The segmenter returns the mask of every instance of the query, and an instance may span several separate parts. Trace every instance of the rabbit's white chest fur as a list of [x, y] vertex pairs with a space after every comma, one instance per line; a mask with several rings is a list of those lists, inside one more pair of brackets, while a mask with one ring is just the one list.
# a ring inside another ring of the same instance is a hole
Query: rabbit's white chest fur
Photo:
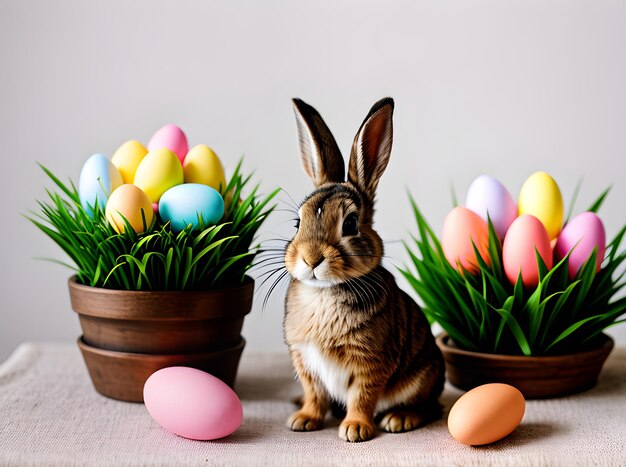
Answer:
[[347, 396], [349, 377], [349, 371], [345, 368], [340, 367], [335, 363], [324, 356], [316, 345], [309, 343], [296, 345], [300, 353], [303, 364], [309, 373], [320, 379], [330, 396], [335, 400], [342, 403], [347, 403]]
[[[324, 356], [317, 346], [311, 343], [295, 345], [300, 354], [303, 364], [309, 373], [320, 380], [326, 389], [332, 399], [340, 403], [347, 404], [349, 396], [349, 381], [350, 375], [349, 370], [338, 365], [336, 363]], [[394, 406], [402, 404], [406, 400], [413, 395], [413, 388], [408, 387], [403, 391], [395, 392], [392, 396], [385, 394], [378, 400], [375, 411], [377, 413], [384, 411]]]

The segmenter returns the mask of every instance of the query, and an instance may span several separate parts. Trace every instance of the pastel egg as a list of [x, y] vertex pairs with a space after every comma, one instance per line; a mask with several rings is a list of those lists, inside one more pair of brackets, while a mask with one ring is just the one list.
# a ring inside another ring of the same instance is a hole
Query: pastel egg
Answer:
[[518, 201], [518, 209], [519, 215], [528, 214], [532, 215], [539, 219], [544, 225], [551, 240], [557, 237], [562, 228], [564, 211], [562, 195], [560, 190], [554, 179], [545, 172], [536, 172], [525, 181], [520, 191]]
[[107, 219], [116, 232], [123, 233], [127, 227], [124, 218], [130, 225], [137, 234], [146, 231], [150, 226], [154, 218], [154, 214], [150, 200], [146, 194], [139, 188], [132, 184], [124, 184], [115, 190], [111, 195], [106, 206], [105, 214]]
[[183, 163], [183, 167], [185, 183], [198, 183], [207, 185], [220, 192], [226, 187], [226, 181], [223, 167], [218, 157], [212, 149], [205, 145], [195, 145], [187, 154]]
[[159, 148], [148, 152], [137, 168], [134, 179], [134, 184], [141, 188], [148, 196], [153, 203], [158, 202], [163, 193], [169, 189], [184, 182], [184, 178], [182, 166], [177, 156], [171, 150], [164, 148]]
[[568, 261], [568, 274], [571, 280], [575, 277], [580, 268], [590, 257], [594, 249], [597, 249], [596, 258], [596, 271], [599, 271], [604, 257], [606, 246], [606, 236], [603, 223], [597, 215], [591, 212], [584, 212], [574, 217], [567, 223], [558, 237], [554, 252], [556, 261], [560, 261], [571, 251]]
[[490, 259], [488, 247], [488, 227], [487, 222], [474, 212], [464, 207], [457, 206], [448, 214], [444, 222], [441, 243], [446, 258], [451, 265], [461, 271], [464, 269], [472, 273], [478, 272], [478, 262], [473, 244], [476, 246], [481, 256], [487, 264], [490, 264]]
[[500, 181], [488, 175], [481, 175], [473, 181], [468, 190], [466, 197], [465, 207], [476, 213], [486, 221], [490, 218], [496, 232], [501, 240], [504, 238], [507, 230], [517, 216], [517, 205], [512, 196]]
[[103, 154], [97, 153], [89, 157], [83, 166], [79, 178], [78, 191], [82, 206], [89, 215], [93, 215], [93, 209], [97, 204], [104, 210], [109, 196], [112, 192], [123, 183], [122, 177], [116, 167]]
[[196, 440], [211, 440], [225, 437], [237, 430], [243, 419], [243, 410], [240, 400], [232, 389], [219, 379], [203, 371], [186, 367], [168, 367], [153, 373], [147, 380], [144, 386], [143, 395], [146, 408], [154, 420], [165, 429], [179, 436]]
[[206, 185], [200, 184], [187, 183], [171, 188], [161, 196], [158, 208], [162, 222], [170, 222], [172, 230], [181, 231], [191, 224], [193, 230], [216, 224], [224, 216], [224, 201], [221, 195], [214, 189]]
[[450, 410], [448, 418], [448, 428], [451, 435], [458, 441], [467, 445], [483, 445], [492, 443], [501, 439], [513, 432], [523, 418], [525, 411], [525, 398], [517, 388], [506, 384], [492, 383], [479, 386], [469, 391], [459, 398]]
[[148, 152], [148, 150], [139, 142], [135, 140], [130, 140], [121, 145], [115, 152], [112, 157], [111, 161], [118, 169], [123, 179], [124, 183], [128, 184], [133, 183], [136, 170], [140, 163]]
[[504, 240], [502, 251], [504, 269], [507, 277], [511, 284], [516, 284], [521, 271], [523, 284], [527, 287], [535, 287], [539, 280], [539, 270], [536, 255], [537, 250], [549, 270], [552, 266], [552, 250], [548, 234], [543, 224], [534, 216], [526, 214], [517, 218], [511, 225]]
[[183, 131], [178, 126], [171, 124], [169, 124], [162, 127], [154, 133], [148, 143], [147, 148], [150, 151], [162, 148], [166, 148], [176, 154], [181, 164], [182, 164], [188, 151], [188, 143], [187, 138]]

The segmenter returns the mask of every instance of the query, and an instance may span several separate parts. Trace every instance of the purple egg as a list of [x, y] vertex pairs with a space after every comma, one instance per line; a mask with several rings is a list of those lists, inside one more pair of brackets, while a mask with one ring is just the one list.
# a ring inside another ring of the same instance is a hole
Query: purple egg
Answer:
[[490, 218], [496, 232], [500, 239], [504, 238], [509, 227], [516, 218], [518, 212], [516, 203], [511, 195], [501, 182], [489, 175], [481, 175], [473, 181], [468, 190], [466, 197], [465, 207], [476, 213], [486, 221]]

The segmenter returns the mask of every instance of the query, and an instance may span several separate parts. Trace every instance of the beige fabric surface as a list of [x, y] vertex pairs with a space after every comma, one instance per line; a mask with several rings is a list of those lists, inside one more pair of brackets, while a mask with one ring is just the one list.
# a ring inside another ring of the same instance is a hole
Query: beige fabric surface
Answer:
[[[293, 433], [285, 427], [285, 420], [294, 408], [290, 401], [299, 393], [287, 355], [244, 353], [236, 389], [244, 405], [244, 422], [236, 433], [222, 440], [207, 442], [191, 441], [173, 435], [160, 428], [150, 417], [143, 405], [110, 400], [96, 393], [92, 386], [78, 350], [74, 345], [27, 343], [20, 346], [9, 359], [0, 366], [0, 465], [227, 465], [231, 466], [260, 465], [275, 466], [348, 465], [459, 465], [526, 465], [531, 466], [626, 465], [626, 348], [615, 349], [606, 365], [596, 388], [583, 394], [560, 399], [527, 402], [526, 416], [516, 431], [505, 439], [488, 447], [475, 448], [458, 444], [448, 433], [444, 419], [413, 432], [402, 434], [381, 434], [367, 443], [350, 444], [337, 439], [337, 421], [330, 419], [326, 429], [310, 433]], [[447, 385], [442, 399], [447, 411], [462, 392]]]

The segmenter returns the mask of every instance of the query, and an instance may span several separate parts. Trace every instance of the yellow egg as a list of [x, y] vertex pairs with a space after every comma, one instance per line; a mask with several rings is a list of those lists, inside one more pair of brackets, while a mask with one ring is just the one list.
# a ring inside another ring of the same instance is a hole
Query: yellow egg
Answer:
[[124, 184], [115, 190], [111, 195], [106, 206], [105, 214], [107, 219], [114, 229], [119, 233], [124, 233], [126, 225], [123, 219], [126, 219], [133, 229], [138, 233], [144, 232], [144, 217], [145, 219], [145, 227], [149, 228], [154, 218], [154, 214], [151, 201], [145, 193], [139, 188], [132, 184]]
[[513, 386], [499, 383], [492, 383], [479, 386], [469, 391], [459, 398], [450, 411], [448, 418], [448, 428], [451, 435], [459, 442], [469, 445], [482, 445], [495, 442], [511, 433], [520, 424], [525, 412], [525, 399], [521, 392]]
[[128, 184], [133, 183], [136, 170], [148, 151], [141, 143], [135, 140], [130, 140], [121, 145], [115, 152], [112, 157], [111, 161], [118, 169], [122, 176], [124, 183]]
[[134, 184], [143, 190], [153, 203], [158, 202], [162, 194], [169, 189], [184, 182], [183, 168], [178, 157], [171, 150], [164, 148], [160, 148], [148, 152], [139, 165], [135, 174], [134, 180]]
[[183, 166], [185, 183], [195, 183], [204, 184], [209, 186], [220, 192], [225, 188], [226, 184], [225, 176], [223, 167], [218, 157], [212, 149], [205, 145], [197, 145], [189, 150], [184, 160]]
[[527, 179], [521, 188], [518, 201], [518, 207], [519, 215], [529, 214], [534, 216], [540, 220], [546, 229], [551, 240], [557, 237], [562, 228], [564, 211], [562, 194], [558, 186], [553, 178], [545, 172], [536, 172]]

